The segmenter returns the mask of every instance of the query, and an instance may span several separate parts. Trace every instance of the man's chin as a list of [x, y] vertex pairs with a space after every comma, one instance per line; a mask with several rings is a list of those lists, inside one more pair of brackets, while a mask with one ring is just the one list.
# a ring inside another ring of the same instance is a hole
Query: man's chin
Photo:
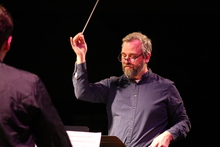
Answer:
[[133, 79], [134, 77], [134, 75], [130, 72], [126, 71], [124, 72], [126, 76], [130, 79]]
[[124, 73], [125, 71], [126, 75], [131, 75], [132, 71], [132, 69], [130, 68], [124, 68]]

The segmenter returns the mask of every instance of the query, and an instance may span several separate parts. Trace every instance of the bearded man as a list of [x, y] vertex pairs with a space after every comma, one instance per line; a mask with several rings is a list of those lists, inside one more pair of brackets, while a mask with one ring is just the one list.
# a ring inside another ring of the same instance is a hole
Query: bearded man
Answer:
[[174, 83], [170, 80], [162, 77], [152, 72], [148, 65], [151, 56], [152, 48], [151, 40], [145, 35], [139, 32], [134, 32], [129, 34], [122, 39], [122, 49], [118, 57], [119, 60], [122, 64], [123, 75], [119, 77], [113, 76], [95, 83], [89, 83], [86, 65], [87, 44], [86, 44], [83, 33], [78, 33], [74, 38], [70, 37], [70, 42], [74, 51], [76, 54], [76, 62], [72, 80], [73, 80], [74, 91], [77, 99], [97, 103], [105, 103], [108, 117], [108, 136], [116, 136], [128, 147], [168, 147], [173, 142], [186, 137], [191, 128], [191, 124], [185, 109], [183, 101]]

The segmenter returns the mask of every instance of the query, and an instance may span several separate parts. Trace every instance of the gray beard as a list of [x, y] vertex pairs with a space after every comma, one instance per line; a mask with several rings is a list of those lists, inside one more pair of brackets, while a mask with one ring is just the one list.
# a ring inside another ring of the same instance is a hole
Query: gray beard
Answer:
[[[134, 77], [138, 75], [140, 72], [141, 74], [142, 69], [143, 70], [145, 63], [143, 62], [144, 63], [140, 64], [136, 67], [135, 68], [132, 64], [122, 64], [122, 69], [125, 75], [130, 79], [134, 79]], [[127, 65], [129, 65], [133, 68], [129, 69], [125, 69], [125, 66]]]

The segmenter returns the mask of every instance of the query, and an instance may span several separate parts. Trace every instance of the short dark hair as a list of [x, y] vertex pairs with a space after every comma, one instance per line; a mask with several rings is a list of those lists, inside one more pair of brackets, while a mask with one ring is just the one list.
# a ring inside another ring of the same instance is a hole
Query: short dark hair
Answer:
[[8, 11], [1, 5], [0, 6], [0, 50], [3, 44], [8, 38], [10, 35], [11, 37], [12, 32], [14, 27], [12, 18]]
[[140, 32], [135, 32], [131, 33], [124, 37], [122, 40], [123, 43], [132, 41], [137, 39], [138, 40], [141, 42], [142, 46], [142, 52], [144, 57], [148, 56], [147, 55], [147, 53], [151, 53], [152, 51], [152, 46], [151, 39], [149, 38], [145, 35]]

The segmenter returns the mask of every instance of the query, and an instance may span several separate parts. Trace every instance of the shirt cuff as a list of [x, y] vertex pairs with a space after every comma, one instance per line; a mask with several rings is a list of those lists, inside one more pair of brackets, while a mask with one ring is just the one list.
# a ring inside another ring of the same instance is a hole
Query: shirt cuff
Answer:
[[86, 62], [78, 64], [75, 62], [75, 66], [73, 74], [73, 76], [76, 80], [78, 78], [80, 74], [87, 70], [86, 67]]

